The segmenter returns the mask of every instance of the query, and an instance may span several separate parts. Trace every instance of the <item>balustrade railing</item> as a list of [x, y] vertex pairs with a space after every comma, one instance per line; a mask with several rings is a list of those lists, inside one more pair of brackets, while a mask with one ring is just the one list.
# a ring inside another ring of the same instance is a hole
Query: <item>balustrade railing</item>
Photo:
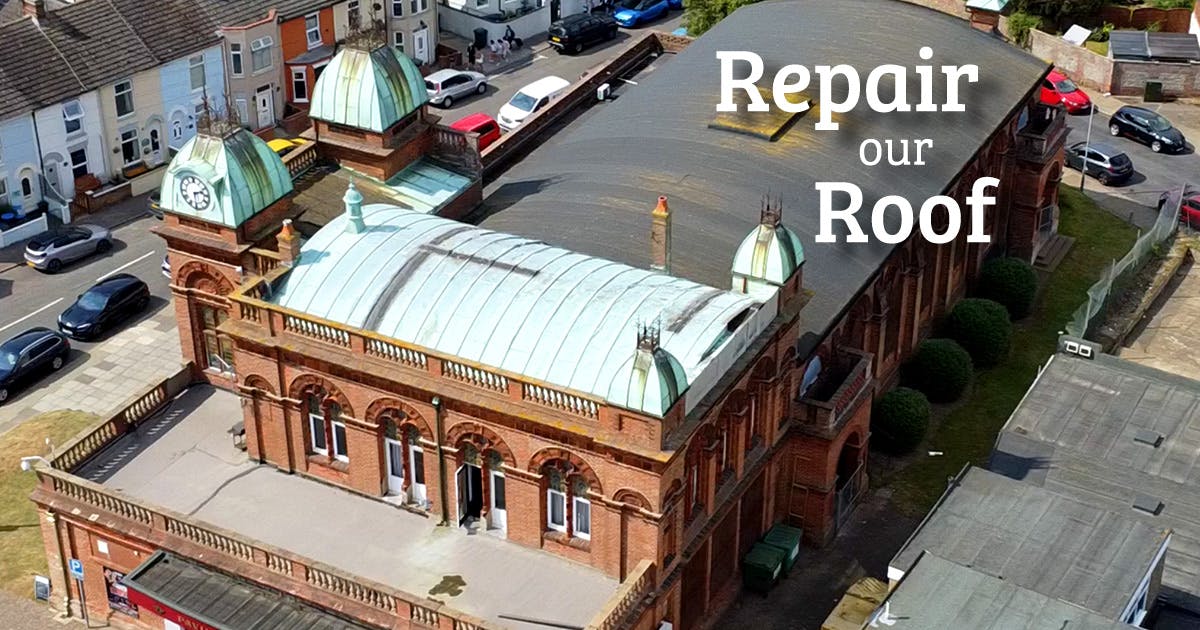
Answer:
[[298, 177], [314, 165], [317, 159], [317, 146], [315, 142], [307, 141], [306, 143], [290, 152], [281, 159], [283, 161], [293, 179]]
[[645, 599], [655, 586], [655, 564], [649, 560], [642, 560], [626, 578], [608, 603], [587, 626], [585, 630], [621, 630], [628, 627], [634, 620], [634, 614], [640, 610]]
[[283, 263], [279, 253], [274, 251], [258, 248], [251, 248], [250, 251], [255, 268], [255, 272], [261, 275], [265, 275], [277, 268]]
[[827, 396], [815, 397], [811, 394], [792, 402], [792, 420], [810, 429], [820, 432], [835, 432], [846, 421], [860, 399], [868, 393], [873, 376], [872, 363], [872, 355], [850, 349], [842, 349], [843, 361], [849, 363], [849, 367], [843, 367], [841, 372], [831, 367], [823, 378], [829, 379], [838, 378], [837, 382], [819, 382], [811, 387], [815, 390], [821, 389], [829, 392]]
[[452, 379], [472, 384], [485, 389], [502, 392], [506, 392], [508, 387], [508, 377], [482, 369], [453, 361], [443, 361], [443, 374]]
[[287, 314], [284, 318], [284, 329], [291, 333], [315, 339], [328, 343], [344, 347], [350, 347], [350, 333], [328, 324], [321, 323]]
[[564, 411], [585, 416], [594, 419], [598, 417], [599, 411], [599, 404], [594, 401], [577, 395], [565, 393], [558, 390], [530, 383], [523, 383], [522, 392], [522, 399]]
[[382, 340], [373, 338], [368, 338], [365, 343], [365, 350], [368, 355], [403, 364], [423, 369], [427, 367], [428, 359], [427, 355], [419, 351]]

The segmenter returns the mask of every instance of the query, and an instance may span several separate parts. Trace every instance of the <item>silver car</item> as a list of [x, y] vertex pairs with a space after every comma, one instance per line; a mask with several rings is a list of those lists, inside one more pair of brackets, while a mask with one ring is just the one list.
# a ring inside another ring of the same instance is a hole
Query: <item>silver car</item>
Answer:
[[444, 108], [450, 108], [455, 100], [464, 98], [474, 94], [484, 95], [487, 90], [487, 77], [481, 73], [450, 69], [443, 69], [424, 77], [430, 103]]
[[92, 255], [109, 251], [113, 245], [109, 229], [94, 225], [83, 224], [64, 227], [37, 235], [28, 244], [24, 256], [29, 266], [51, 272], [56, 272], [65, 264]]

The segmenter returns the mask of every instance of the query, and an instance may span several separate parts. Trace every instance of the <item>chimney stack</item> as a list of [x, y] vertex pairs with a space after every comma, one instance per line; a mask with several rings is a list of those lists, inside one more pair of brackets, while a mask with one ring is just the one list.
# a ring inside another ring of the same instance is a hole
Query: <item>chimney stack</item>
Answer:
[[24, 15], [39, 18], [45, 18], [47, 15], [45, 0], [22, 0], [23, 6], [23, 11]]
[[283, 264], [287, 266], [293, 266], [296, 261], [300, 256], [301, 246], [301, 237], [293, 227], [291, 219], [286, 219], [282, 222], [282, 226], [277, 238], [277, 248]]
[[651, 243], [652, 249], [651, 267], [655, 270], [665, 273], [670, 273], [671, 243], [671, 218], [666, 196], [659, 196], [657, 205], [652, 213]]
[[346, 208], [346, 212], [348, 219], [345, 229], [347, 233], [361, 234], [367, 230], [364, 222], [361, 208], [363, 200], [363, 196], [356, 188], [352, 180], [350, 182], [343, 198]]

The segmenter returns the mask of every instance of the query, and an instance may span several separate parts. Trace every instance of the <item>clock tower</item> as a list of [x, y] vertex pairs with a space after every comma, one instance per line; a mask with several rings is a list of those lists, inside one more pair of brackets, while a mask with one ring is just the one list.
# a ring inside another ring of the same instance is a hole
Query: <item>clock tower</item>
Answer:
[[196, 367], [197, 375], [219, 386], [232, 387], [235, 383], [231, 343], [216, 329], [228, 316], [229, 303], [225, 296], [243, 281], [244, 275], [263, 271], [278, 261], [274, 256], [276, 231], [283, 220], [291, 217], [292, 178], [285, 163], [261, 138], [228, 121], [212, 121], [180, 149], [166, 169], [159, 192], [165, 219], [153, 230], [166, 240], [175, 310], [184, 354]]

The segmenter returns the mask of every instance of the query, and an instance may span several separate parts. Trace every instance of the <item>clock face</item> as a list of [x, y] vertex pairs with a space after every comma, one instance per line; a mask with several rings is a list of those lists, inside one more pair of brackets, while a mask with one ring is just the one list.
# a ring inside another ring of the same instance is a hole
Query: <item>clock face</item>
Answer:
[[195, 210], [200, 211], [206, 210], [210, 207], [212, 199], [210, 190], [206, 184], [196, 176], [190, 174], [183, 177], [179, 183], [179, 192], [184, 201]]

